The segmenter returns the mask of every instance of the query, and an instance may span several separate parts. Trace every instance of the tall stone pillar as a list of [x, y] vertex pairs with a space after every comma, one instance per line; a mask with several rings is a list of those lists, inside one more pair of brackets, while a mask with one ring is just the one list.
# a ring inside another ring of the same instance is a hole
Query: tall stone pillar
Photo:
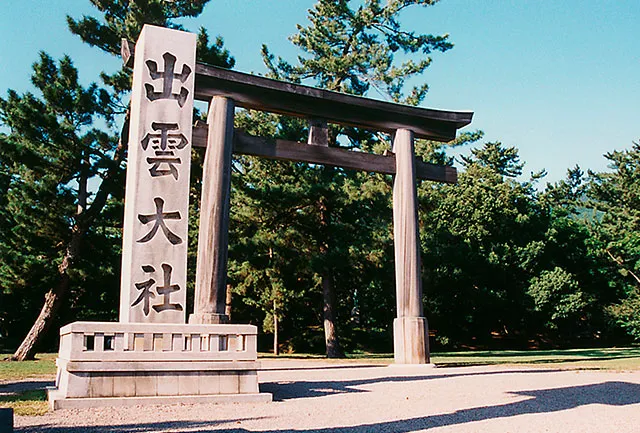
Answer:
[[231, 169], [234, 119], [234, 101], [224, 97], [214, 97], [211, 102], [208, 115], [209, 132], [204, 165], [197, 261], [194, 312], [190, 317], [189, 322], [203, 324], [225, 323], [229, 319], [225, 314], [229, 211], [230, 201]]
[[396, 283], [397, 317], [394, 321], [394, 361], [399, 364], [424, 364], [429, 362], [428, 331], [427, 319], [423, 317], [419, 238], [417, 204], [417, 197], [414, 155], [414, 139], [412, 131], [404, 129], [396, 130], [393, 146], [396, 160], [396, 171], [393, 190], [393, 207]]
[[133, 79], [126, 185], [121, 284], [120, 321], [127, 323], [186, 323], [186, 275], [190, 163], [195, 64], [196, 36], [190, 33], [145, 25], [136, 44]]

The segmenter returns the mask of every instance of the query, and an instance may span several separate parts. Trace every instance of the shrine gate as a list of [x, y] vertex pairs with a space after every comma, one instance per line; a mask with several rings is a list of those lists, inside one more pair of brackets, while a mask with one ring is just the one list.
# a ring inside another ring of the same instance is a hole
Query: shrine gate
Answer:
[[[270, 401], [271, 395], [259, 393], [257, 378], [256, 326], [228, 324], [225, 314], [229, 213], [232, 153], [238, 153], [282, 160], [300, 161], [394, 175], [393, 204], [397, 317], [394, 321], [394, 359], [398, 364], [425, 364], [429, 362], [428, 325], [423, 314], [416, 184], [418, 179], [455, 183], [457, 176], [455, 168], [425, 163], [414, 155], [415, 138], [445, 141], [455, 139], [457, 129], [470, 123], [473, 113], [425, 109], [369, 99], [261, 77], [195, 63], [195, 34], [146, 25], [135, 47], [123, 40], [123, 61], [134, 69], [133, 80], [124, 221], [120, 313], [119, 323], [76, 322], [62, 328], [56, 388], [48, 393], [52, 408], [171, 402], [218, 401]], [[194, 314], [186, 318], [186, 275], [189, 180], [191, 146], [206, 147], [202, 192], [196, 275]], [[311, 125], [307, 144], [252, 136], [234, 129], [234, 109], [238, 107], [308, 118]], [[379, 155], [328, 147], [328, 122], [389, 133], [393, 136], [393, 154]], [[207, 124], [192, 124], [193, 99], [209, 102]]]

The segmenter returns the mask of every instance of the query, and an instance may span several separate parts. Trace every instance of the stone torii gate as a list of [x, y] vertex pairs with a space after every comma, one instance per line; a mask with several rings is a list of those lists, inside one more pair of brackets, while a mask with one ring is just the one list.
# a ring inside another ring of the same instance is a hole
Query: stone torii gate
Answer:
[[[456, 169], [424, 163], [414, 155], [414, 138], [448, 141], [455, 138], [457, 129], [470, 123], [473, 113], [423, 109], [347, 95], [203, 65], [195, 62], [196, 38], [194, 34], [145, 25], [135, 48], [127, 42], [123, 43], [123, 60], [133, 67], [133, 79], [124, 220], [120, 308], [119, 322], [75, 322], [61, 328], [56, 387], [48, 391], [51, 408], [202, 402], [269, 402], [272, 395], [258, 392], [257, 327], [248, 325], [229, 324], [225, 314], [231, 162], [233, 152], [275, 159], [301, 161], [395, 175], [393, 191], [393, 212], [396, 272], [397, 317], [394, 321], [394, 355], [396, 364], [424, 364], [429, 362], [428, 329], [422, 306], [416, 179], [456, 183]], [[194, 313], [186, 320], [186, 280], [189, 165], [191, 145], [206, 147], [199, 232]], [[235, 106], [308, 118], [311, 122], [308, 144], [250, 136], [233, 129]], [[328, 147], [328, 122], [392, 133], [394, 155], [385, 156]], [[209, 101], [208, 125], [192, 125], [193, 100]]]
[[[306, 162], [395, 175], [393, 190], [393, 208], [397, 317], [394, 321], [394, 361], [401, 364], [423, 364], [429, 362], [428, 325], [423, 314], [416, 186], [417, 178], [454, 184], [457, 180], [456, 168], [425, 163], [414, 154], [414, 138], [449, 141], [455, 138], [457, 130], [471, 122], [473, 112], [456, 112], [419, 108], [360, 97], [284, 82], [196, 63], [195, 68], [195, 98], [209, 103], [207, 124], [196, 124], [193, 133], [193, 146], [206, 147], [202, 193], [197, 262], [195, 306], [188, 323], [197, 324], [225, 323], [228, 231], [232, 153], [252, 155], [273, 159]], [[279, 113], [309, 119], [310, 131], [307, 144], [250, 136], [234, 129], [234, 107]], [[385, 156], [328, 147], [327, 122], [386, 132], [393, 135], [393, 155]], [[133, 46], [123, 40], [123, 59], [127, 64], [133, 58]]]

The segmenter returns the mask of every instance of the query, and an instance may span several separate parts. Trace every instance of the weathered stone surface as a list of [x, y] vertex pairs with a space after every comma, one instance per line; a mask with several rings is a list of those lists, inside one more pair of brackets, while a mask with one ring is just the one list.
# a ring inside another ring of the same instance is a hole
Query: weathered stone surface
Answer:
[[[61, 328], [61, 345], [64, 349], [56, 361], [58, 368], [57, 388], [50, 390], [49, 397], [52, 407], [60, 407], [57, 402], [64, 399], [117, 398], [135, 398], [157, 396], [181, 396], [258, 393], [257, 371], [261, 365], [257, 361], [256, 342], [257, 327], [250, 325], [205, 325], [134, 323], [76, 322]], [[228, 341], [222, 346], [219, 341]], [[109, 343], [111, 336], [114, 344]]]
[[426, 318], [422, 317], [400, 317], [395, 319], [393, 324], [394, 334], [394, 362], [400, 364], [426, 364], [430, 362], [428, 337], [428, 326]]
[[153, 373], [137, 372], [135, 375], [135, 396], [153, 396], [157, 395], [157, 375]]
[[242, 372], [239, 372], [239, 393], [243, 394], [254, 393], [259, 392], [258, 379], [257, 371], [246, 371]]
[[136, 395], [136, 385], [135, 372], [128, 371], [124, 372], [119, 372], [111, 372], [114, 381], [113, 392], [113, 396], [127, 397], [131, 397]]
[[125, 360], [119, 361], [71, 361], [67, 363], [66, 371], [73, 372], [82, 372], [97, 373], [105, 371], [108, 372], [163, 372], [198, 371], [233, 371], [256, 370], [260, 367], [260, 363], [253, 361], [213, 361], [191, 360], [166, 360], [157, 357], [156, 361], [129, 361]]
[[397, 363], [425, 364], [429, 362], [427, 322], [423, 315], [418, 223], [414, 144], [413, 132], [400, 128], [395, 134], [393, 147], [396, 157], [396, 173], [394, 181], [393, 198], [394, 235], [395, 253], [397, 317], [394, 321], [394, 358]]
[[85, 397], [90, 396], [90, 374], [82, 372], [69, 372], [63, 371], [59, 375], [59, 381], [65, 384], [59, 389], [66, 390], [65, 396], [72, 397]]
[[199, 394], [203, 395], [207, 395], [220, 394], [220, 371], [199, 371]]
[[186, 257], [193, 95], [195, 72], [195, 55], [196, 35], [154, 26], [145, 25], [136, 46], [131, 104], [131, 112], [126, 185], [120, 315], [120, 322], [152, 322], [185, 323], [186, 299]]
[[114, 384], [114, 379], [113, 375], [108, 374], [96, 373], [89, 375], [89, 397], [109, 397], [113, 396]]
[[[65, 349], [60, 352], [59, 359], [75, 363], [86, 361], [101, 361], [105, 364], [114, 361], [152, 361], [160, 359], [164, 361], [251, 361], [257, 360], [256, 341], [257, 327], [250, 325], [208, 325], [121, 323], [97, 322], [75, 322], [60, 329], [61, 339], [60, 345]], [[95, 344], [95, 334], [115, 334], [115, 344], [106, 350], [104, 345]], [[92, 344], [86, 344], [91, 339]], [[221, 340], [227, 344], [220, 344]]]
[[173, 372], [169, 373], [157, 373], [157, 396], [173, 396], [179, 394], [179, 378], [177, 374]]
[[192, 404], [201, 403], [227, 404], [238, 403], [246, 404], [255, 403], [267, 403], [272, 401], [272, 395], [267, 393], [255, 393], [257, 394], [195, 395], [165, 396], [133, 397], [121, 398], [116, 397], [106, 398], [92, 398], [50, 399], [50, 405], [52, 410], [65, 409], [77, 409], [99, 407], [118, 407], [142, 405]]
[[239, 393], [239, 377], [237, 372], [228, 372], [220, 372], [220, 394], [235, 394]]
[[199, 372], [178, 372], [179, 380], [179, 395], [197, 395], [199, 392]]
[[187, 232], [196, 35], [188, 33], [145, 25], [136, 45], [130, 119], [123, 241], [120, 316], [120, 323], [76, 322], [62, 328], [56, 388], [49, 391], [51, 408], [168, 403], [199, 401], [220, 401], [216, 398], [197, 399], [199, 395], [216, 397], [221, 393], [236, 394], [240, 392], [240, 375], [244, 377], [242, 389], [249, 397], [241, 399], [228, 398], [224, 401], [270, 401], [271, 395], [258, 395], [257, 376], [256, 327], [244, 325], [209, 325], [224, 315], [227, 237], [233, 121], [233, 100], [217, 97], [212, 105], [210, 119], [214, 128], [209, 135], [214, 142], [206, 155], [201, 238], [198, 262], [198, 285], [206, 288], [196, 293], [196, 312], [204, 315], [190, 325], [185, 325]]
[[208, 115], [209, 130], [208, 143], [203, 169], [203, 179], [198, 246], [194, 312], [188, 322], [207, 324], [224, 323], [229, 320], [225, 314], [228, 235], [231, 177], [231, 169], [234, 123], [234, 100], [222, 97], [214, 97], [211, 102]]

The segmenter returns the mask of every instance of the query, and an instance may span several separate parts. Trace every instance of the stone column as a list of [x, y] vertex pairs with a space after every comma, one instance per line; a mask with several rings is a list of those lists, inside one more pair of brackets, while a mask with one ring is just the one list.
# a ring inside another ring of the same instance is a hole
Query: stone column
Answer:
[[186, 275], [190, 162], [195, 63], [196, 34], [145, 25], [136, 44], [131, 101], [131, 112], [128, 151], [123, 242], [120, 312], [120, 322], [143, 322], [186, 323]]
[[208, 116], [208, 140], [203, 171], [203, 178], [197, 260], [194, 313], [190, 317], [189, 322], [203, 324], [224, 323], [229, 319], [225, 314], [229, 215], [231, 176], [231, 165], [234, 119], [234, 101], [224, 97], [214, 97], [210, 105]]
[[393, 146], [396, 160], [396, 171], [393, 190], [393, 206], [397, 311], [397, 317], [394, 321], [394, 363], [405, 364], [424, 364], [429, 362], [428, 331], [427, 319], [423, 317], [419, 238], [417, 204], [417, 197], [414, 155], [414, 139], [412, 131], [400, 128], [395, 134]]

